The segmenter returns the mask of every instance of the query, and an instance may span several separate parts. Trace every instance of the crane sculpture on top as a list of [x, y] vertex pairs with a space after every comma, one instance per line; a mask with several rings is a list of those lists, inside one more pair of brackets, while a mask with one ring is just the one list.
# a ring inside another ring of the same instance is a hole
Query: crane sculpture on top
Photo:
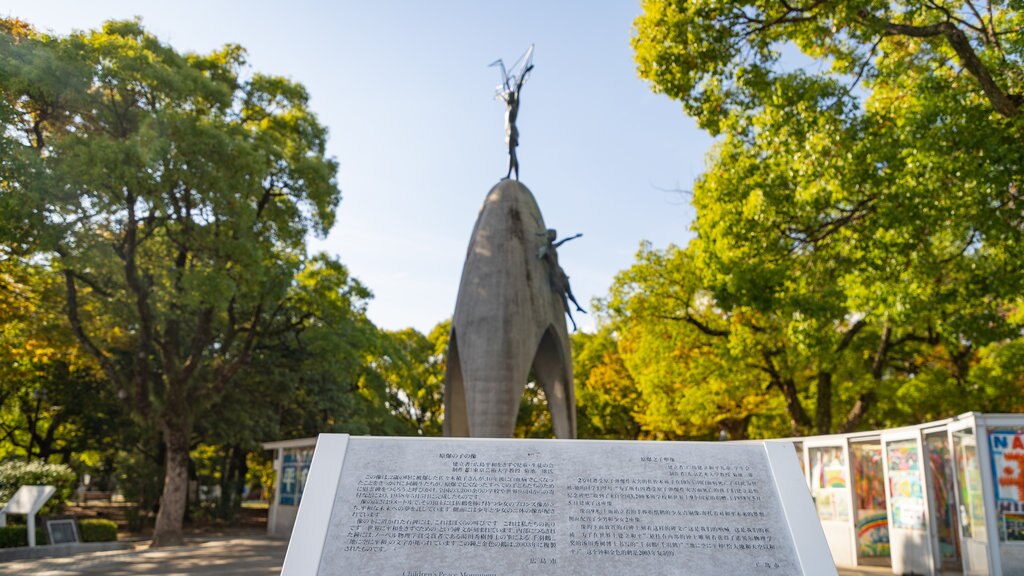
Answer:
[[516, 123], [519, 107], [521, 90], [530, 72], [533, 68], [532, 59], [534, 47], [532, 43], [525, 53], [507, 70], [502, 59], [499, 59], [489, 65], [500, 67], [502, 75], [502, 83], [496, 88], [496, 98], [500, 99], [506, 103], [505, 125], [509, 159], [506, 179], [511, 178], [513, 170], [517, 181], [519, 177], [519, 166], [516, 154], [519, 135]]

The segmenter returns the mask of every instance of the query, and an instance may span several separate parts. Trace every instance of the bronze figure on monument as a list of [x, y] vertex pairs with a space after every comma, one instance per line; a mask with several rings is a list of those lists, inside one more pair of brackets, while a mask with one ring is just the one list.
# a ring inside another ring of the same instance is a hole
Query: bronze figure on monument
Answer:
[[508, 150], [508, 172], [505, 178], [510, 178], [514, 171], [517, 181], [519, 177], [519, 166], [516, 151], [519, 140], [519, 133], [516, 124], [519, 107], [521, 90], [529, 74], [533, 68], [532, 57], [534, 47], [532, 44], [508, 71], [502, 59], [497, 60], [489, 66], [499, 66], [502, 74], [502, 82], [497, 89], [497, 98], [505, 102], [506, 106], [505, 127]]

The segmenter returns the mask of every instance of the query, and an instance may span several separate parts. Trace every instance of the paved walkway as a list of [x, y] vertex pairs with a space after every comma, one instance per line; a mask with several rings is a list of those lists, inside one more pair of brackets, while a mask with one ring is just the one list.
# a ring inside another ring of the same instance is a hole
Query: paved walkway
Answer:
[[279, 574], [283, 563], [287, 541], [262, 537], [236, 537], [219, 539], [154, 550], [146, 549], [147, 541], [135, 550], [90, 553], [71, 557], [18, 561], [0, 564], [0, 576], [64, 576], [68, 575], [109, 576], [153, 575], [170, 576], [267, 576]]
[[[135, 550], [90, 553], [71, 557], [18, 561], [0, 564], [0, 576], [63, 576], [72, 575], [95, 576], [132, 576], [136, 575], [183, 576], [265, 576], [279, 575], [288, 542], [261, 536], [219, 538], [206, 541], [197, 541], [184, 546], [150, 550], [145, 547], [149, 542], [144, 542]], [[887, 569], [870, 569], [862, 571], [840, 570], [840, 576], [879, 576], [892, 573]]]

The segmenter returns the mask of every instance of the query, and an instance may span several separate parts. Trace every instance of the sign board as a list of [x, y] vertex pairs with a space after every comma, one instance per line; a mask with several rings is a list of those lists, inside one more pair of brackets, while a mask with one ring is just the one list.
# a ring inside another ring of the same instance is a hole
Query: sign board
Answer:
[[1024, 431], [1017, 428], [1010, 429], [989, 429], [990, 450], [999, 526], [1001, 539], [1005, 541], [1024, 541]]
[[14, 514], [33, 515], [37, 513], [42, 507], [52, 496], [56, 490], [54, 486], [44, 485], [22, 485], [15, 493], [3, 508], [0, 513], [5, 514]]
[[27, 535], [28, 545], [33, 548], [36, 544], [35, 537], [35, 516], [56, 491], [55, 486], [45, 485], [22, 485], [0, 511], [0, 526], [6, 525], [6, 514], [22, 514], [27, 516]]
[[48, 518], [44, 521], [50, 545], [73, 543], [79, 542], [80, 540], [75, 519], [67, 516], [62, 518]]
[[926, 526], [926, 514], [925, 495], [918, 443], [916, 439], [889, 441], [886, 446], [888, 462], [889, 502], [890, 506], [891, 526], [896, 529], [924, 531]]
[[284, 564], [283, 576], [315, 575], [450, 576], [587, 574], [593, 576], [632, 574], [718, 574], [759, 572], [768, 575], [837, 574], [792, 446], [788, 443], [717, 444], [713, 443], [360, 437], [320, 435]]
[[278, 492], [278, 502], [282, 505], [292, 506], [296, 505], [297, 481], [296, 457], [293, 453], [287, 452], [283, 455], [281, 474], [279, 481]]

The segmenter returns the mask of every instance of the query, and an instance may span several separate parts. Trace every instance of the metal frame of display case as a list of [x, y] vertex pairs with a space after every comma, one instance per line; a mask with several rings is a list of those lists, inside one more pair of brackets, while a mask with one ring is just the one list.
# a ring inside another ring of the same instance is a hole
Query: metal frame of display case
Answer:
[[[932, 491], [932, 479], [926, 464], [922, 430], [916, 427], [881, 432], [881, 439], [884, 461], [883, 471], [885, 482], [886, 504], [889, 527], [890, 548], [893, 572], [897, 574], [918, 574], [933, 575], [937, 573], [934, 561], [932, 518], [929, 495]], [[898, 471], [903, 478], [893, 477], [894, 445], [911, 443], [904, 455], [912, 455], [911, 462], [916, 458], [916, 466], [910, 469]], [[905, 485], [911, 494], [901, 497], [893, 493], [896, 484]], [[900, 508], [898, 498], [912, 503], [919, 500], [908, 510]], [[909, 520], [903, 520], [908, 525], [899, 525], [900, 517], [911, 516]], [[918, 493], [914, 494], [915, 485]]]
[[[996, 501], [1000, 491], [995, 469], [996, 463], [992, 451], [992, 432], [1009, 429], [1014, 431], [1016, 436], [1024, 436], [1024, 414], [993, 414], [969, 413], [957, 418], [964, 423], [958, 422], [956, 430], [963, 430], [973, 425], [977, 448], [977, 460], [979, 464], [987, 539], [986, 556], [990, 573], [1001, 576], [1024, 576], [1024, 541], [1007, 540], [1001, 529], [999, 502]], [[1016, 472], [1020, 475], [1024, 475], [1024, 461], [1020, 461]], [[1018, 489], [1018, 501], [1024, 500], [1024, 490]], [[965, 559], [965, 575], [976, 572], [968, 572], [968, 567]], [[955, 430], [951, 427], [951, 436]], [[963, 492], [958, 490], [958, 495]]]
[[845, 497], [847, 510], [845, 519], [834, 519], [820, 520], [834, 560], [839, 566], [857, 566], [857, 544], [852, 484], [853, 473], [849, 453], [849, 441], [843, 436], [822, 436], [820, 437], [810, 437], [803, 439], [804, 475], [817, 510], [819, 494], [817, 494], [814, 485], [815, 468], [810, 455], [812, 450], [827, 449], [841, 449], [843, 457], [843, 468], [845, 475]]

